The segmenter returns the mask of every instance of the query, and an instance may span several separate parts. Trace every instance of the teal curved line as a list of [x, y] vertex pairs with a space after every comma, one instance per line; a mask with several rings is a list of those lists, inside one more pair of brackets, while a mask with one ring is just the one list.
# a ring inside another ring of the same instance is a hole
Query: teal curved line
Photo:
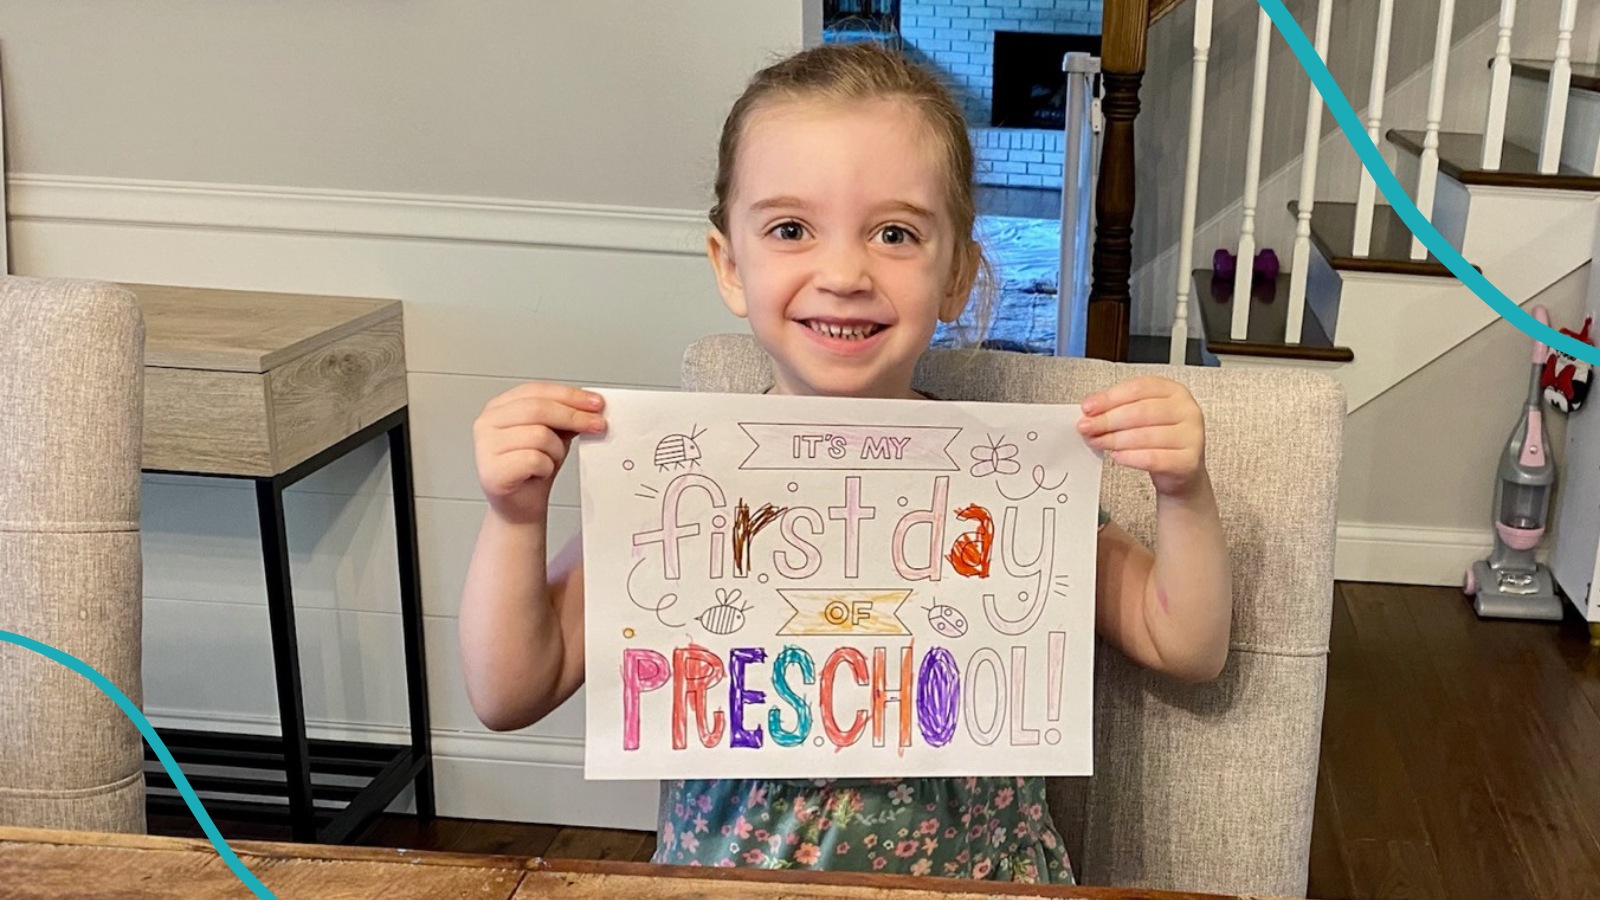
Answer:
[[1595, 365], [1600, 365], [1600, 348], [1589, 345], [1540, 322], [1511, 300], [1468, 263], [1443, 237], [1423, 215], [1399, 184], [1362, 126], [1357, 116], [1318, 54], [1280, 0], [1258, 0], [1297, 57], [1376, 184], [1411, 231], [1440, 261], [1483, 301], [1522, 332], [1547, 346]]
[[208, 837], [230, 869], [260, 900], [279, 900], [243, 864], [228, 846], [216, 828], [173, 758], [146, 717], [111, 681], [90, 666], [69, 654], [19, 634], [0, 630], [0, 641], [12, 643], [41, 654], [87, 678], [119, 706], [141, 732], [150, 744]]

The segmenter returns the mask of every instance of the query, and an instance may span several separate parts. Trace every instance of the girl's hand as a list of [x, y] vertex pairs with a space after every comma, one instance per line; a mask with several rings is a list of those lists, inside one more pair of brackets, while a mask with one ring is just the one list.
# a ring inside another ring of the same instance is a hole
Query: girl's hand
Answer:
[[1200, 409], [1188, 390], [1170, 379], [1148, 376], [1127, 380], [1087, 398], [1080, 404], [1084, 415], [1077, 426], [1092, 448], [1107, 451], [1112, 463], [1148, 471], [1158, 493], [1169, 496], [1182, 496], [1204, 482], [1204, 422]]
[[607, 424], [600, 412], [604, 401], [599, 395], [571, 387], [542, 383], [525, 383], [490, 400], [474, 423], [475, 458], [481, 487], [493, 511], [511, 523], [542, 522], [547, 514], [551, 486], [567, 455], [572, 438], [579, 434], [602, 434]]

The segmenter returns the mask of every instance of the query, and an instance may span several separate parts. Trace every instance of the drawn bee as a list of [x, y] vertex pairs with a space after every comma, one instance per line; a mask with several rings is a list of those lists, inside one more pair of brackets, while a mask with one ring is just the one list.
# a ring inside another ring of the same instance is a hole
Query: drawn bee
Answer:
[[1004, 442], [1003, 434], [998, 441], [990, 436], [988, 445], [983, 445], [972, 448], [971, 455], [976, 461], [969, 473], [976, 478], [980, 478], [997, 473], [1007, 475], [1017, 474], [1022, 468], [1015, 458], [1020, 450], [1017, 445]]
[[656, 446], [654, 453], [654, 462], [660, 472], [672, 469], [688, 469], [698, 466], [703, 454], [696, 441], [704, 433], [704, 429], [698, 429], [689, 434], [672, 434], [662, 439]]
[[750, 607], [748, 603], [736, 606], [742, 592], [737, 588], [730, 591], [719, 587], [716, 591], [717, 602], [703, 612], [697, 619], [707, 631], [717, 635], [729, 635], [741, 629], [746, 623], [745, 613]]

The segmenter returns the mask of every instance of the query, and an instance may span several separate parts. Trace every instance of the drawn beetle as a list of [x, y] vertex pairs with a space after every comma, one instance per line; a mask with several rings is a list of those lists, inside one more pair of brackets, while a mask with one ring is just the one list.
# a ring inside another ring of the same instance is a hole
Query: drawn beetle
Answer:
[[702, 453], [696, 441], [704, 432], [704, 428], [688, 434], [670, 434], [657, 443], [654, 453], [654, 462], [660, 472], [671, 469], [688, 469], [698, 465], [702, 457]]
[[736, 588], [731, 591], [719, 587], [716, 591], [717, 602], [703, 612], [697, 619], [707, 631], [717, 635], [729, 635], [741, 629], [746, 623], [745, 613], [750, 607], [748, 603], [736, 606], [742, 592]]

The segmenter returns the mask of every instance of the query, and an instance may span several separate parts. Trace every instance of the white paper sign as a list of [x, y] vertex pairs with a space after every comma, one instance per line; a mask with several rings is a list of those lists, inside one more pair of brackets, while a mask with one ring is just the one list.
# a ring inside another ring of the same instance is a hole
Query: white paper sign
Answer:
[[604, 390], [608, 434], [580, 442], [586, 616], [587, 776], [596, 779], [783, 777], [1078, 775], [1091, 773], [1094, 592], [1100, 458], [1076, 432], [1079, 407]]

